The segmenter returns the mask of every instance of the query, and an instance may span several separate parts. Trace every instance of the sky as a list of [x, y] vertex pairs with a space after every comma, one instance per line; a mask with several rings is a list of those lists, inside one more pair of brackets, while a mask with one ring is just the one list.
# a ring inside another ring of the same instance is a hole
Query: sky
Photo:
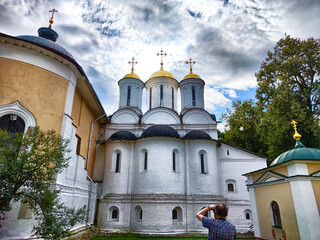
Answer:
[[[52, 14], [48, 12], [54, 8], [59, 11], [54, 15], [54, 23], [52, 27], [59, 35], [58, 43], [69, 51], [83, 68], [95, 90], [107, 114], [110, 115], [118, 109], [119, 97], [118, 81], [132, 70], [128, 62], [133, 56], [138, 62], [134, 71], [144, 82], [155, 72], [160, 70], [160, 58], [156, 55], [161, 49], [168, 54], [163, 60], [165, 70], [173, 74], [179, 82], [189, 71], [189, 66], [184, 63], [191, 57], [196, 63], [193, 67], [193, 72], [201, 77], [205, 82], [205, 109], [217, 116], [217, 120], [221, 120], [221, 115], [231, 108], [232, 101], [254, 98], [257, 85], [255, 75], [266, 56], [268, 50], [272, 50], [278, 40], [288, 35], [298, 38], [305, 39], [311, 37], [320, 38], [320, 1], [316, 0], [172, 0], [69, 0], [0, 0], [0, 32], [13, 36], [24, 35], [37, 35], [38, 28], [48, 26]], [[223, 131], [226, 122], [222, 122], [218, 128]], [[141, 110], [146, 111], [145, 99]]]

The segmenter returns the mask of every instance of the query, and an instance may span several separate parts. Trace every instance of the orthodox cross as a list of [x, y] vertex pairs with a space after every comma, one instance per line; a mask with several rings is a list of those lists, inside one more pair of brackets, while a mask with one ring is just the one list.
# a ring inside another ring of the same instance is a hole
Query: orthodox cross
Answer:
[[163, 70], [163, 56], [164, 58], [167, 54], [168, 53], [163, 53], [165, 52], [161, 49], [160, 53], [156, 53], [158, 54], [156, 55], [161, 57], [161, 61], [160, 66], [161, 64], [161, 70]]
[[132, 64], [131, 73], [134, 73], [134, 64], [135, 66], [138, 62], [133, 58], [135, 57], [132, 57], [131, 61], [128, 62], [131, 66]]
[[291, 125], [292, 123], [295, 131], [295, 134], [293, 135], [294, 139], [298, 140], [302, 137], [301, 136], [297, 131], [297, 126], [296, 128], [297, 123], [294, 119], [291, 123]]
[[193, 60], [192, 60], [191, 56], [189, 60], [185, 62], [186, 64], [190, 65], [190, 73], [192, 73], [192, 64], [193, 66], [196, 62]]
[[59, 11], [55, 9], [52, 10], [48, 11], [51, 12], [52, 12], [52, 16], [50, 20], [49, 19], [50, 27], [51, 27], [53, 23], [54, 13]]

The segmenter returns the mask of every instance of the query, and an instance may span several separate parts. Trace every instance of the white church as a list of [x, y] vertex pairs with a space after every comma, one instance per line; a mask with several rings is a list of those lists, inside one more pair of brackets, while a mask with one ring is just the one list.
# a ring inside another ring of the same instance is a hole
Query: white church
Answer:
[[[246, 185], [246, 178], [241, 174], [266, 166], [266, 158], [220, 141], [217, 136], [217, 123], [215, 115], [208, 113], [204, 107], [204, 90], [205, 82], [197, 75], [192, 72], [192, 64], [196, 63], [191, 59], [185, 63], [190, 64], [190, 72], [179, 83], [170, 72], [163, 70], [163, 62], [161, 57], [161, 68], [157, 71], [144, 83], [134, 72], [133, 67], [131, 73], [124, 76], [118, 83], [120, 91], [119, 104], [119, 109], [109, 117], [110, 123], [103, 129], [104, 140], [98, 142], [93, 179], [102, 183], [99, 203], [98, 226], [102, 229], [127, 229], [139, 232], [180, 232], [205, 231], [195, 216], [198, 211], [209, 204], [226, 203], [229, 207], [228, 221], [236, 225], [238, 232], [247, 232], [251, 230], [252, 224], [249, 195]], [[141, 108], [143, 91], [145, 87], [146, 91], [147, 112], [142, 113]], [[181, 112], [177, 112], [177, 98], [179, 89], [181, 97]], [[165, 55], [161, 49], [160, 57]]]
[[[0, 32], [0, 128], [13, 132], [25, 132], [31, 127], [37, 126], [45, 130], [53, 129], [63, 137], [70, 140], [69, 165], [67, 169], [57, 176], [53, 185], [61, 190], [61, 199], [67, 204], [74, 207], [84, 207], [89, 210], [85, 223], [76, 226], [82, 228], [94, 224], [102, 230], [126, 230], [145, 233], [163, 233], [206, 232], [194, 215], [209, 204], [226, 203], [229, 207], [228, 220], [236, 226], [238, 232], [246, 232], [252, 230], [252, 220], [249, 194], [246, 184], [246, 178], [242, 174], [266, 167], [266, 158], [256, 154], [218, 140], [217, 121], [214, 115], [207, 112], [204, 105], [204, 91], [205, 81], [192, 72], [192, 59], [186, 62], [190, 65], [190, 72], [180, 81], [163, 68], [163, 51], [160, 52], [161, 59], [160, 70], [151, 75], [147, 81], [141, 80], [133, 70], [118, 81], [120, 93], [118, 110], [111, 115], [107, 116], [86, 74], [70, 53], [56, 42], [58, 34], [51, 28], [53, 15], [49, 27], [39, 29], [39, 36], [11, 36]], [[4, 239], [25, 238], [31, 236], [32, 226], [37, 223], [31, 209], [21, 202], [15, 202], [0, 230], [0, 238]], [[142, 112], [143, 91], [146, 91], [146, 112]], [[181, 111], [178, 113], [178, 91], [181, 97]]]

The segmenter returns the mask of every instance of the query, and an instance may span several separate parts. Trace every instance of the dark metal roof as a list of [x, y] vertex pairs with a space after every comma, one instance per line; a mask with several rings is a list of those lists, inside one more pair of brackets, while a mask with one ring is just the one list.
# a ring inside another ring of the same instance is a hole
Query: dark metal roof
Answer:
[[17, 36], [16, 38], [28, 41], [36, 44], [53, 50], [69, 57], [73, 59], [75, 58], [64, 48], [58, 44], [52, 41], [41, 37], [26, 35], [19, 35], [21, 36]]
[[152, 126], [147, 129], [142, 133], [141, 138], [156, 137], [167, 137], [180, 138], [180, 137], [177, 131], [171, 127], [170, 127], [166, 125], [155, 125], [153, 126]]
[[270, 166], [272, 166], [286, 162], [292, 160], [320, 160], [320, 149], [311, 148], [307, 148], [299, 141], [301, 140], [297, 140], [295, 147], [292, 149], [283, 153], [273, 160]]
[[134, 134], [129, 131], [118, 131], [114, 133], [110, 136], [109, 140], [136, 140], [137, 138]]
[[205, 139], [212, 140], [212, 139], [208, 134], [203, 131], [199, 130], [195, 130], [191, 131], [184, 136], [185, 141], [186, 140], [190, 140]]

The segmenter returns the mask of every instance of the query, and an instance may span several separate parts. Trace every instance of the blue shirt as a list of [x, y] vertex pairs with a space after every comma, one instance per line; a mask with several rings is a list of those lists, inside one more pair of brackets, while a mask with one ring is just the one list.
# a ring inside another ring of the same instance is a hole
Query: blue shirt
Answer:
[[224, 219], [219, 219], [209, 218], [204, 216], [203, 218], [202, 216], [202, 223], [203, 227], [208, 228], [209, 232], [208, 240], [235, 240], [236, 233], [236, 229], [234, 225], [228, 222]]

